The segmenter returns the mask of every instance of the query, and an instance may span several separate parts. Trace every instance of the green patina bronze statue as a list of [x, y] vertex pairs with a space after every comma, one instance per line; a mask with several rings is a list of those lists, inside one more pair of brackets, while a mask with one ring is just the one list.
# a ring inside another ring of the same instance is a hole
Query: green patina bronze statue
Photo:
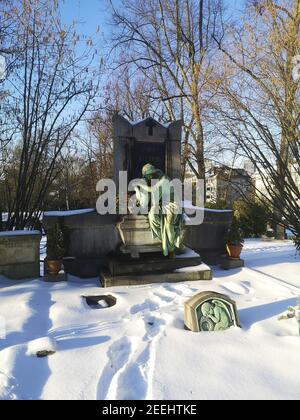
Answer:
[[213, 301], [206, 302], [201, 306], [200, 317], [199, 321], [200, 329], [203, 331], [223, 331], [229, 328], [233, 325], [233, 321], [230, 310], [227, 308], [226, 304], [219, 300], [211, 300]]
[[211, 332], [224, 331], [232, 327], [240, 327], [240, 322], [237, 310], [236, 303], [227, 296], [213, 291], [205, 291], [197, 294], [189, 299], [185, 304], [185, 324], [186, 328], [194, 332]]
[[[160, 170], [149, 164], [143, 166], [142, 173], [143, 177], [146, 183], [138, 183], [135, 188], [138, 200], [142, 206], [146, 203], [148, 203], [149, 193], [151, 197], [151, 203], [148, 214], [149, 223], [154, 237], [161, 241], [163, 254], [165, 256], [175, 257], [175, 251], [182, 247], [184, 221], [180, 203], [176, 199], [175, 195], [170, 184], [170, 179]], [[169, 197], [167, 201], [164, 198]], [[154, 183], [150, 181], [157, 181]]]

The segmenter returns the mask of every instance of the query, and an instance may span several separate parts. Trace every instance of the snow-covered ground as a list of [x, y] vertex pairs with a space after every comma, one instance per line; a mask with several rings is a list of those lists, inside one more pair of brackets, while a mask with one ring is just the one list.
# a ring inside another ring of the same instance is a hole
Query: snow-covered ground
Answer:
[[[247, 399], [300, 399], [300, 339], [296, 320], [278, 321], [278, 317], [291, 305], [295, 306], [300, 292], [300, 261], [291, 242], [267, 242], [251, 240], [246, 243], [244, 253], [247, 268], [225, 272], [215, 267], [213, 282], [195, 282], [101, 289], [96, 279], [54, 284], [45, 283], [39, 280], [19, 283], [0, 278], [0, 336], [5, 322], [7, 338], [0, 340], [0, 399]], [[243, 328], [214, 333], [190, 333], [183, 328], [183, 303], [196, 292], [211, 290], [227, 294], [236, 301]], [[87, 307], [82, 295], [113, 294], [117, 299], [117, 306], [94, 310]], [[56, 350], [55, 354], [45, 358], [36, 358], [35, 353], [40, 350]]]

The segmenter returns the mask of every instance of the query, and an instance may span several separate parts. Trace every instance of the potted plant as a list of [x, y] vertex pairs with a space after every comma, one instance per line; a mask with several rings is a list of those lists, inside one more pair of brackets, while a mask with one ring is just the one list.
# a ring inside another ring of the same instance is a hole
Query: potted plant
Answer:
[[62, 267], [62, 259], [64, 255], [64, 244], [63, 233], [58, 223], [54, 224], [47, 232], [47, 255], [46, 260], [47, 266], [47, 270], [50, 275], [57, 275], [60, 271]]
[[243, 247], [244, 239], [243, 232], [240, 226], [239, 217], [239, 212], [235, 211], [231, 228], [229, 230], [226, 237], [226, 248], [230, 259], [240, 259], [240, 257]]

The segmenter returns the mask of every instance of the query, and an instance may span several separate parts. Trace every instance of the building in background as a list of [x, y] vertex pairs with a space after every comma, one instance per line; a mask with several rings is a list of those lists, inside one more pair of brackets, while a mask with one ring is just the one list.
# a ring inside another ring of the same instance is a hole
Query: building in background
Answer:
[[267, 175], [261, 176], [261, 175], [257, 170], [252, 176], [254, 188], [255, 190], [255, 196], [256, 196], [262, 199], [264, 198], [268, 200], [271, 200], [270, 190], [269, 186], [270, 182], [268, 179]]
[[231, 204], [236, 201], [247, 197], [250, 198], [254, 191], [252, 177], [245, 169], [235, 168], [230, 168], [226, 166], [220, 167], [213, 167], [206, 181], [206, 196], [207, 202], [214, 203], [222, 201]]
[[244, 161], [244, 170], [251, 176], [253, 176], [256, 171], [256, 167], [253, 162], [252, 162], [248, 159]]
[[[260, 198], [265, 198], [268, 200], [272, 200], [272, 187], [271, 180], [268, 176], [266, 172], [262, 173], [256, 170], [252, 177], [256, 196], [260, 196]], [[300, 168], [298, 164], [290, 164], [290, 170], [291, 176], [295, 183], [297, 189], [300, 193]], [[300, 204], [300, 198], [295, 196], [296, 201]]]

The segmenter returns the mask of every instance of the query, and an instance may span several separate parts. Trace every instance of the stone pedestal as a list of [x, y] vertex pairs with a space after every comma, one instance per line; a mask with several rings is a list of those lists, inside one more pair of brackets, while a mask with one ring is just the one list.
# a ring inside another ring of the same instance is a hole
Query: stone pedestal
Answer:
[[220, 266], [222, 269], [227, 270], [241, 268], [245, 266], [245, 263], [243, 259], [230, 259], [230, 258], [226, 256], [222, 258]]
[[180, 255], [178, 255], [174, 258], [163, 257], [162, 254], [143, 254], [140, 259], [131, 259], [125, 255], [114, 256], [109, 262], [109, 268], [101, 272], [101, 282], [103, 287], [123, 286], [132, 285], [139, 285], [155, 283], [212, 280], [212, 272], [210, 268], [201, 262], [200, 256], [188, 248]]
[[60, 273], [56, 275], [45, 274], [41, 279], [43, 281], [49, 283], [54, 283], [63, 282], [67, 281], [67, 274], [65, 273]]
[[123, 219], [117, 226], [119, 232], [123, 243], [120, 249], [123, 254], [130, 254], [131, 258], [135, 259], [139, 259], [140, 254], [151, 253], [161, 253], [161, 244], [159, 240], [154, 238], [152, 234], [147, 216], [143, 215], [126, 215]]
[[36, 278], [40, 276], [40, 243], [42, 235], [39, 231], [14, 231], [10, 232], [0, 232], [0, 275], [3, 275], [9, 278], [18, 280], [25, 279]]

